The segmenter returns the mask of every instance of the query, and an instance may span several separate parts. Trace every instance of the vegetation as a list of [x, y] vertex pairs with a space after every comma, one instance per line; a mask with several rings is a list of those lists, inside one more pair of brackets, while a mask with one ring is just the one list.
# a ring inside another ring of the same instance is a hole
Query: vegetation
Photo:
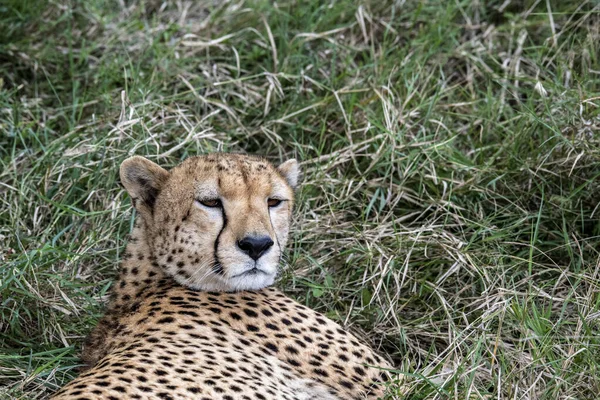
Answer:
[[0, 398], [43, 399], [77, 374], [79, 345], [100, 317], [132, 220], [131, 203], [118, 182], [118, 165], [127, 157], [136, 153], [168, 167], [189, 156], [216, 151], [260, 152], [276, 162], [294, 156], [302, 160], [304, 174], [292, 243], [278, 286], [295, 298], [351, 329], [393, 360], [403, 384], [390, 384], [389, 399], [593, 399], [600, 393], [600, 7], [596, 1], [550, 1], [307, 0], [257, 1], [5, 0], [0, 8]]

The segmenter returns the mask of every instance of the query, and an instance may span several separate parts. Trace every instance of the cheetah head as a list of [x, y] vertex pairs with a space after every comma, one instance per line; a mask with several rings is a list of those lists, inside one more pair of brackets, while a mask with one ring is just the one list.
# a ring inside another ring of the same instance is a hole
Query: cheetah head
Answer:
[[163, 270], [181, 284], [197, 290], [220, 291], [257, 290], [272, 284], [276, 275], [281, 255], [288, 238], [291, 213], [299, 172], [296, 160], [291, 159], [276, 167], [260, 157], [221, 153], [189, 158], [169, 171], [142, 157], [136, 156], [123, 161], [120, 170], [121, 180], [142, 220], [147, 243], [153, 258]]

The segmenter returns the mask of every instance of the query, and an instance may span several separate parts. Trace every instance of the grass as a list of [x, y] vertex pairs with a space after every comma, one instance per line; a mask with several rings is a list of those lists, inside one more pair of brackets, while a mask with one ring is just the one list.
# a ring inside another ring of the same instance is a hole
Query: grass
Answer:
[[600, 60], [600, 8], [595, 1], [349, 1], [342, 0], [187, 2], [100, 0], [6, 0], [0, 7], [0, 398], [40, 399], [75, 377], [81, 342], [100, 317], [132, 221], [130, 203], [118, 182], [118, 164], [134, 153], [170, 167], [189, 156], [214, 151], [241, 151], [264, 154], [276, 162], [292, 156], [302, 159], [304, 175], [287, 269], [278, 283], [289, 295], [336, 320], [391, 357], [406, 384], [389, 386], [389, 399], [593, 399], [600, 390]]

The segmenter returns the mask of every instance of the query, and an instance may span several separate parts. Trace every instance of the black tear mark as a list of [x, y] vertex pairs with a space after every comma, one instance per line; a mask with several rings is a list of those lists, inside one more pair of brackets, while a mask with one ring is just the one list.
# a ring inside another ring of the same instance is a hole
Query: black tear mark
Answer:
[[269, 209], [268, 211], [269, 221], [273, 232], [275, 237], [275, 241], [279, 250], [279, 263], [281, 260], [282, 254], [282, 250], [278, 236], [273, 224], [271, 217], [271, 213]]
[[215, 262], [213, 267], [213, 271], [218, 275], [223, 275], [224, 271], [222, 266], [218, 257], [218, 249], [220, 237], [226, 227], [227, 223], [227, 217], [223, 205], [221, 208], [223, 219], [223, 225], [221, 229], [218, 234], [214, 243], [214, 256]]

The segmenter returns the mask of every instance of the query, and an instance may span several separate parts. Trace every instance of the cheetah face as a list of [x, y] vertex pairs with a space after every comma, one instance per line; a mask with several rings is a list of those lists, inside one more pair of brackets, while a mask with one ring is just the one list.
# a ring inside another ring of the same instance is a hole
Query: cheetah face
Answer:
[[145, 158], [135, 157], [125, 160], [121, 166], [121, 179], [145, 225], [146, 240], [156, 263], [181, 284], [197, 290], [219, 291], [257, 290], [272, 284], [276, 276], [281, 255], [288, 238], [290, 220], [298, 174], [298, 163], [292, 159], [276, 167], [260, 157], [229, 154], [211, 154], [188, 159], [170, 171], [165, 170]]

